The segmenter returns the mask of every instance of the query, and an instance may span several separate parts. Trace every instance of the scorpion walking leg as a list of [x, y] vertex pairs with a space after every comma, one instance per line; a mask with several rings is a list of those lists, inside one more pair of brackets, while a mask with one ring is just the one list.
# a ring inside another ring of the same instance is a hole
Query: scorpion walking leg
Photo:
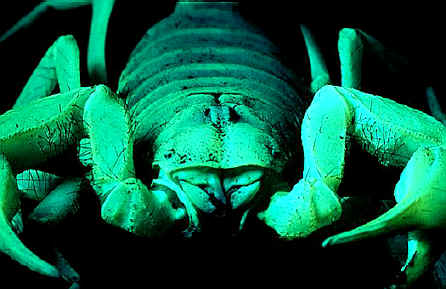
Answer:
[[[45, 54], [34, 71], [18, 98], [14, 106], [15, 109], [21, 106], [29, 105], [32, 102], [51, 94], [57, 83], [61, 93], [66, 93], [72, 90], [80, 88], [79, 57], [79, 50], [76, 42], [72, 35], [66, 35], [58, 38]], [[22, 173], [17, 176], [18, 187], [27, 186], [29, 188], [23, 188], [25, 196], [41, 201], [55, 186], [51, 184], [51, 180], [60, 179], [55, 176], [38, 170], [30, 170]], [[67, 205], [67, 203], [59, 202], [59, 210], [67, 210], [72, 204], [65, 208], [60, 207], [61, 203]], [[33, 194], [39, 194], [35, 196], [29, 196], [31, 185]], [[28, 183], [32, 181], [39, 182], [36, 184], [22, 184], [22, 182]], [[44, 188], [37, 188], [42, 185], [47, 186]]]
[[426, 89], [426, 94], [428, 105], [432, 115], [446, 126], [446, 115], [443, 111], [438, 100], [434, 90], [431, 86]]
[[326, 66], [325, 61], [313, 36], [310, 31], [305, 25], [301, 25], [300, 27], [303, 35], [310, 63], [312, 82], [310, 86], [311, 92], [314, 93], [324, 86], [330, 83], [330, 77]]
[[79, 212], [79, 203], [82, 179], [78, 178], [71, 178], [65, 180], [49, 192], [49, 193], [34, 209], [27, 217], [35, 223], [53, 226], [61, 225], [56, 228], [50, 238], [53, 243], [53, 253], [55, 257], [55, 265], [61, 277], [65, 280], [71, 283], [80, 281], [80, 276], [64, 257], [57, 247], [58, 247], [57, 236], [59, 229], [64, 225], [63, 221]]
[[[49, 166], [48, 162], [55, 159], [71, 146], [75, 145], [82, 132], [81, 123], [79, 123], [81, 107], [92, 90], [88, 88], [83, 88], [64, 94], [47, 97], [36, 101], [27, 106], [22, 106], [16, 109], [11, 110], [0, 116], [0, 152], [7, 159], [12, 171], [14, 175], [25, 169], [45, 166]], [[18, 254], [23, 245], [18, 238], [2, 238], [2, 251], [8, 254]], [[30, 261], [20, 259], [16, 260], [32, 269], [43, 274], [57, 276], [46, 269], [39, 269], [38, 264], [30, 259]], [[4, 223], [0, 231], [9, 232], [8, 223]], [[7, 199], [2, 199], [0, 203], [3, 206], [10, 206]], [[27, 116], [26, 121], [19, 120], [24, 116]], [[17, 255], [24, 258], [27, 255]], [[2, 188], [3, 191], [9, 188]]]
[[57, 10], [67, 10], [91, 4], [93, 9], [91, 24], [90, 36], [88, 50], [88, 58], [87, 63], [89, 75], [93, 83], [106, 83], [107, 79], [105, 56], [105, 50], [106, 34], [109, 20], [114, 4], [115, 0], [69, 0], [65, 1], [55, 0], [44, 0], [34, 10], [20, 20], [10, 29], [7, 32], [0, 36], [0, 42], [4, 41], [9, 37], [21, 29], [29, 25], [44, 14], [49, 8]]
[[[31, 169], [17, 175], [17, 182], [18, 188], [23, 197], [40, 202], [26, 218], [36, 223], [54, 226], [59, 225], [68, 217], [79, 212], [79, 202], [81, 187], [81, 179], [77, 178], [63, 179], [57, 176], [39, 170]], [[56, 248], [54, 249], [55, 265], [61, 277], [70, 282], [76, 282], [80, 280], [79, 274], [73, 269], [69, 263], [63, 256], [61, 252]], [[13, 220], [17, 218], [19, 213], [17, 213]], [[56, 229], [56, 235], [58, 230]]]
[[0, 37], [0, 43], [4, 41], [10, 37], [15, 34], [20, 30], [29, 26], [35, 22], [39, 17], [47, 11], [49, 7], [46, 2], [43, 2], [38, 5], [30, 12], [25, 16], [20, 19], [16, 24], [3, 34]]
[[[83, 133], [83, 128], [81, 123], [83, 106], [91, 91], [91, 88], [79, 88], [79, 74], [78, 59], [68, 59], [72, 57], [78, 57], [77, 45], [71, 36], [65, 36], [58, 39], [41, 62], [22, 93], [15, 108], [0, 116], [0, 152], [9, 163], [13, 175], [26, 169], [51, 166], [49, 162], [65, 152], [68, 148], [76, 144]], [[17, 237], [8, 236], [10, 237], [2, 239], [2, 251], [13, 256], [21, 263], [40, 273], [52, 276], [58, 275], [54, 268], [37, 261], [38, 257], [19, 253], [24, 246]], [[62, 94], [45, 97], [51, 92], [58, 81]], [[8, 222], [4, 222], [1, 232], [9, 233]], [[8, 198], [0, 201], [1, 206], [10, 206]], [[46, 71], [50, 77], [44, 77]], [[41, 199], [45, 196], [34, 196]], [[67, 68], [61, 68], [65, 64]], [[28, 256], [31, 260], [25, 260]]]
[[24, 198], [37, 201], [42, 201], [62, 180], [62, 178], [53, 174], [34, 169], [29, 169], [31, 170], [26, 170], [16, 175], [17, 185], [19, 190]]
[[[367, 44], [376, 48], [373, 50], [380, 50], [375, 47], [379, 47], [383, 50], [382, 45], [371, 37], [359, 30], [348, 28], [344, 28], [339, 32], [338, 47], [341, 71], [341, 83], [342, 87], [351, 88], [360, 88], [361, 78], [362, 60], [365, 40], [370, 40]], [[313, 37], [307, 27], [303, 25], [301, 27], [307, 49], [310, 62], [312, 79], [311, 90], [314, 93], [324, 86], [330, 83], [330, 80], [327, 68], [325, 62]]]
[[[27, 105], [38, 99], [49, 96], [58, 83], [61, 92], [65, 93], [73, 89], [78, 89], [80, 85], [79, 60], [79, 50], [75, 40], [71, 35], [67, 35], [58, 38], [47, 51], [33, 72], [27, 83], [12, 108], [17, 108], [21, 106]], [[41, 171], [35, 170], [28, 170], [17, 175], [18, 186], [21, 192], [30, 199], [42, 200], [54, 186], [54, 181], [61, 178]], [[43, 6], [44, 2], [38, 7]]]
[[[406, 59], [387, 49], [376, 39], [362, 31], [357, 29], [345, 28], [340, 31], [339, 35], [338, 46], [341, 71], [341, 87], [360, 89], [361, 84], [362, 62], [364, 52], [368, 50], [375, 56], [381, 59], [381, 62], [386, 65], [388, 70], [391, 72], [397, 72], [402, 71], [402, 67], [407, 66], [407, 60]], [[446, 125], [446, 115], [442, 110], [436, 95], [435, 94], [433, 87], [426, 87], [426, 97], [430, 112], [434, 117], [445, 125]]]
[[58, 224], [68, 216], [77, 213], [79, 209], [79, 193], [81, 189], [81, 178], [74, 178], [72, 179], [68, 179], [64, 181], [49, 193], [38, 205], [29, 216], [29, 218], [39, 223], [52, 224]]
[[[25, 192], [21, 191], [24, 196], [40, 202], [27, 217], [35, 223], [54, 226], [57, 225], [63, 225], [63, 221], [67, 218], [79, 212], [79, 202], [82, 180], [79, 178], [73, 178], [62, 180], [61, 178], [51, 174], [36, 170], [28, 170], [23, 173], [19, 174], [21, 178], [25, 178], [21, 182], [17, 181], [19, 189], [27, 190]], [[76, 282], [80, 280], [79, 274], [75, 271], [57, 248], [54, 251], [55, 261], [55, 265], [61, 277], [70, 282]], [[57, 235], [58, 231], [58, 227], [54, 231]], [[58, 237], [54, 238], [48, 238], [52, 241]], [[58, 244], [51, 244], [56, 246]]]
[[5, 253], [18, 262], [34, 271], [44, 275], [55, 277], [59, 276], [58, 271], [55, 267], [49, 264], [38, 257], [26, 247], [23, 244], [18, 238], [11, 228], [10, 221], [16, 212], [19, 206], [19, 194], [14, 176], [10, 166], [4, 155], [0, 155], [0, 250]]
[[[18, 189], [22, 197], [31, 200], [42, 201], [48, 194], [61, 180], [61, 178], [53, 174], [34, 169], [30, 169], [16, 175], [17, 185]], [[22, 211], [20, 208], [13, 218], [11, 222], [14, 231], [18, 234], [23, 233], [23, 216]]]
[[[90, 34], [88, 49], [87, 63], [89, 76], [94, 83], [107, 83], [107, 73], [105, 57], [105, 48], [107, 29], [109, 20], [114, 4], [115, 0], [91, 0], [93, 11]], [[77, 1], [70, 1], [74, 3]]]
[[47, 51], [32, 74], [15, 103], [14, 108], [28, 104], [33, 101], [50, 95], [58, 83], [61, 92], [64, 93], [80, 88], [79, 53], [79, 49], [73, 36], [68, 35], [59, 37]]
[[135, 178], [133, 158], [133, 131], [128, 114], [121, 100], [105, 86], [98, 86], [87, 102], [84, 115], [84, 120], [89, 138], [89, 149], [85, 145], [82, 149], [90, 152], [80, 152], [83, 156], [90, 159], [82, 162], [90, 163], [92, 167], [92, 186], [97, 193], [102, 204], [101, 213], [103, 219], [109, 223], [139, 235], [150, 236], [156, 236], [161, 234], [178, 220], [184, 218], [184, 209], [177, 209], [173, 208], [166, 193], [162, 191], [151, 191], [139, 180]]
[[340, 63], [341, 73], [341, 83], [342, 87], [359, 89], [360, 87], [361, 80], [362, 58], [364, 45], [360, 34], [357, 30], [348, 28], [344, 28], [339, 32], [338, 47]]
[[[32, 74], [30, 78], [16, 101], [14, 108], [29, 104], [34, 101], [40, 98], [46, 97], [51, 94], [57, 83], [61, 93], [66, 93], [74, 89], [80, 88], [79, 51], [76, 41], [72, 35], [60, 36], [47, 51]], [[59, 179], [58, 177], [38, 170], [28, 170], [18, 175], [17, 180], [19, 188], [24, 187], [22, 191], [28, 198], [35, 199], [42, 201], [55, 186], [55, 181]], [[52, 217], [50, 219], [54, 218], [56, 212], [65, 212], [74, 206], [69, 200], [73, 196], [62, 195], [69, 199], [63, 198], [60, 193], [58, 196], [60, 202], [56, 202], [51, 205], [57, 205], [57, 209], [51, 212]], [[39, 208], [39, 216], [43, 216], [44, 210], [40, 209], [49, 201], [45, 201]], [[53, 193], [49, 200], [54, 200], [55, 193]], [[33, 181], [38, 184], [29, 184]], [[31, 197], [30, 193], [37, 195]], [[38, 188], [43, 185], [45, 188]], [[66, 204], [66, 208], [61, 206]], [[69, 185], [72, 182], [68, 181]]]
[[394, 73], [402, 71], [404, 67], [407, 67], [407, 60], [390, 50], [385, 48], [383, 44], [363, 31], [358, 29], [344, 28], [339, 32], [338, 47], [341, 72], [341, 83], [342, 87], [360, 89], [361, 85], [362, 66], [363, 54], [367, 54], [376, 58], [386, 67], [388, 71]]

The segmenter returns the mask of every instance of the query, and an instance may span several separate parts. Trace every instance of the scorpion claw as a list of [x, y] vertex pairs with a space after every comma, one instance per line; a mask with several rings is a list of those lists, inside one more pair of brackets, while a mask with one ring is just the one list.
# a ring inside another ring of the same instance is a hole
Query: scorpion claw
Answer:
[[262, 220], [269, 226], [275, 229], [278, 234], [283, 238], [287, 239], [302, 238], [308, 236], [315, 231], [336, 221], [340, 216], [342, 210], [338, 199], [332, 191], [325, 184], [320, 181], [314, 181], [302, 180], [289, 192], [278, 192], [274, 194], [267, 210], [258, 214], [258, 217]]
[[[417, 230], [408, 233], [407, 256], [405, 264], [401, 267], [401, 283], [408, 285], [415, 283], [425, 273], [431, 268], [442, 252], [441, 248], [435, 240], [439, 238], [436, 234], [434, 239], [434, 236], [432, 232]], [[357, 240], [376, 234], [376, 232], [383, 232], [388, 231], [389, 227], [386, 228], [382, 223], [375, 223], [375, 225], [367, 227], [363, 226], [349, 232], [345, 232], [328, 238], [321, 245], [326, 247], [351, 242]]]
[[418, 280], [430, 267], [439, 255], [434, 244], [435, 238], [431, 238], [436, 230], [443, 230], [446, 223], [446, 215], [444, 211], [446, 200], [443, 188], [445, 187], [444, 172], [446, 165], [445, 147], [433, 147], [429, 148], [421, 148], [415, 152], [402, 173], [400, 180], [395, 188], [395, 197], [397, 205], [382, 215], [366, 224], [347, 232], [340, 233], [325, 240], [321, 246], [325, 247], [375, 237], [386, 235], [396, 232], [408, 232], [408, 257], [402, 271], [406, 283], [411, 284]]
[[178, 211], [173, 208], [170, 203], [166, 194], [161, 191], [151, 191], [139, 180], [134, 178], [130, 178], [117, 184], [103, 203], [101, 211], [102, 218], [109, 223], [141, 236], [158, 236], [165, 232], [175, 221], [179, 216]]
[[323, 242], [323, 246], [335, 245], [384, 235], [394, 232], [409, 232], [417, 229], [421, 230], [442, 229], [446, 226], [446, 215], [443, 208], [446, 204], [446, 197], [442, 189], [446, 184], [443, 176], [446, 165], [446, 159], [445, 148], [441, 147], [435, 147], [431, 148], [421, 148], [415, 152], [411, 159], [404, 170], [398, 183], [395, 188], [395, 197], [397, 204], [385, 213], [377, 218], [350, 231], [338, 234], [329, 238]]
[[[416, 230], [408, 233], [407, 256], [405, 264], [402, 266], [401, 271], [402, 283], [410, 285], [417, 281], [423, 274], [427, 272], [438, 258], [442, 252], [440, 246], [436, 246], [437, 242], [435, 242], [432, 233], [427, 231]], [[395, 225], [386, 226], [387, 222], [374, 220], [374, 221], [348, 232], [344, 232], [328, 238], [322, 243], [322, 247], [327, 247], [351, 242], [389, 232], [398, 227]]]
[[59, 276], [58, 270], [53, 266], [46, 262], [41, 259], [26, 247], [12, 230], [4, 216], [2, 215], [0, 218], [0, 251], [1, 251], [9, 255], [13, 259], [32, 270], [36, 272], [46, 276], [58, 278]]

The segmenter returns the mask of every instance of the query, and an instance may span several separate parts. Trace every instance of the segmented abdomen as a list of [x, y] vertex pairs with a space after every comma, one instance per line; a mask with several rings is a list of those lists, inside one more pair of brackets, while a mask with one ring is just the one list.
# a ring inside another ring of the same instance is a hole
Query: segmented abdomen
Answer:
[[[232, 3], [180, 3], [172, 15], [150, 29], [134, 50], [120, 80], [118, 92], [127, 96], [127, 101], [137, 125], [136, 136], [138, 140], [150, 141], [154, 147], [155, 161], [164, 161], [172, 166], [186, 166], [205, 165], [224, 168], [243, 165], [281, 166], [297, 149], [298, 131], [296, 120], [300, 119], [304, 106], [296, 91], [297, 78], [279, 60], [279, 50], [256, 29], [240, 17]], [[247, 143], [235, 140], [244, 137]]]

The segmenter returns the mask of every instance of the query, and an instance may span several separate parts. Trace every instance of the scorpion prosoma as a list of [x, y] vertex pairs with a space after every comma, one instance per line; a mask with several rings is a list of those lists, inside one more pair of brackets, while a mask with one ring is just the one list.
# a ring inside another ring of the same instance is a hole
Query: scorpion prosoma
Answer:
[[[378, 218], [350, 231], [327, 238], [322, 246], [330, 246], [398, 231], [409, 232], [408, 258], [404, 269], [408, 283], [414, 283], [437, 257], [434, 253], [436, 244], [431, 231], [446, 228], [446, 182], [446, 131], [442, 111], [434, 110], [437, 120], [426, 114], [390, 100], [360, 91], [362, 48], [367, 45], [380, 46], [377, 41], [360, 30], [342, 29], [338, 41], [342, 79], [341, 86], [332, 86], [322, 57], [309, 31], [301, 26], [311, 65], [313, 101], [306, 111], [302, 97], [301, 81], [280, 61], [278, 48], [237, 13], [236, 4], [231, 2], [211, 3], [190, 1], [177, 3], [174, 13], [150, 29], [132, 53], [120, 79], [117, 95], [104, 85], [80, 87], [78, 46], [72, 36], [61, 36], [49, 49], [18, 98], [13, 109], [0, 116], [0, 250], [27, 267], [42, 274], [55, 277], [61, 275], [56, 268], [38, 257], [24, 246], [13, 231], [10, 221], [20, 219], [20, 195], [32, 191], [28, 197], [43, 201], [32, 215], [39, 219], [61, 219], [74, 207], [74, 196], [79, 190], [79, 180], [67, 180], [55, 188], [50, 183], [42, 190], [35, 184], [17, 182], [19, 175], [39, 174], [49, 179], [56, 178], [42, 171], [50, 171], [54, 161], [78, 148], [80, 162], [91, 170], [87, 177], [100, 200], [102, 217], [106, 222], [141, 236], [155, 237], [172, 230], [183, 230], [187, 236], [206, 229], [207, 219], [228, 218], [239, 231], [251, 216], [257, 217], [284, 239], [304, 238], [321, 228], [332, 224], [341, 217], [343, 201], [336, 193], [343, 177], [344, 160], [350, 139], [357, 141], [384, 165], [404, 168], [395, 190], [397, 205]], [[106, 73], [103, 51], [107, 24], [114, 0], [95, 0], [88, 60], [89, 73], [92, 78], [105, 83]], [[134, 146], [147, 152], [146, 166], [153, 169], [153, 179], [149, 187], [135, 176]], [[91, 1], [49, 1], [44, 2], [45, 7], [64, 8], [87, 3]], [[299, 155], [298, 137], [303, 141], [304, 169], [289, 166]], [[300, 180], [291, 186], [281, 178], [285, 170], [293, 170]], [[57, 83], [60, 94], [50, 95]]]

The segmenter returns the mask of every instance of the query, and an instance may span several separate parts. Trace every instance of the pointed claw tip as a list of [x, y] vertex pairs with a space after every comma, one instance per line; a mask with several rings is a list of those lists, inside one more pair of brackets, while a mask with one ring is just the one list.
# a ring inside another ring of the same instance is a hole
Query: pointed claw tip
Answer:
[[331, 237], [330, 237], [326, 239], [322, 242], [322, 247], [325, 248], [326, 248], [333, 245], [333, 240], [332, 242], [333, 238]]
[[334, 236], [329, 237], [323, 241], [322, 246], [324, 248], [325, 248], [346, 243], [346, 240], [340, 236], [336, 235]]

